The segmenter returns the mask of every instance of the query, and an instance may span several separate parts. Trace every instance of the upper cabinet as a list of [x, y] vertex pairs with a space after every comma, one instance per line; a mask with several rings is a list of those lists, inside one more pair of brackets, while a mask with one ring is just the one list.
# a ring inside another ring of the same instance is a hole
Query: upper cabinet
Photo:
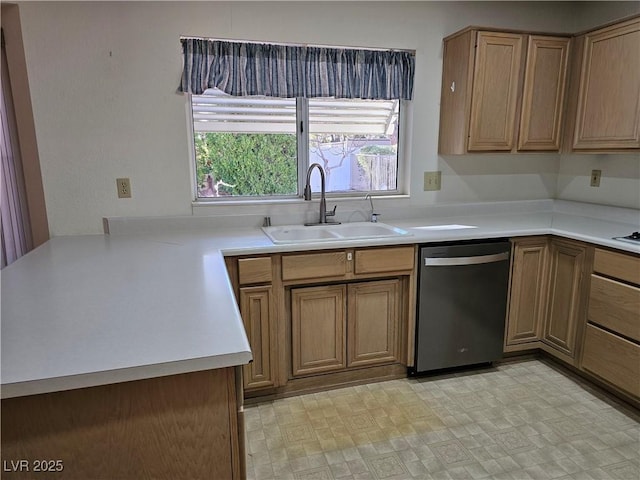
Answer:
[[577, 100], [572, 101], [575, 112], [575, 127], [572, 131], [574, 140], [568, 144], [576, 151], [626, 151], [640, 148], [640, 17], [581, 35], [576, 38], [577, 53], [573, 70], [572, 88], [577, 94]]
[[513, 146], [518, 91], [521, 75], [521, 64], [523, 36], [519, 35], [485, 32], [477, 32], [476, 50], [471, 100], [471, 114], [469, 128], [468, 151], [512, 150]]
[[469, 152], [559, 150], [569, 50], [569, 38], [502, 32], [481, 31], [470, 29], [445, 39], [444, 52], [440, 120], [439, 154], [461, 154]]
[[555, 151], [560, 150], [564, 102], [567, 79], [569, 48], [569, 39], [565, 37], [551, 37], [535, 35], [530, 35], [528, 39], [525, 73], [518, 140], [518, 150], [525, 151]]
[[442, 90], [441, 94], [439, 148], [439, 154], [459, 154], [479, 152], [512, 152], [558, 151], [583, 153], [608, 153], [637, 151], [640, 147], [640, 16], [572, 37], [531, 34], [526, 32], [490, 31], [470, 27], [444, 39]]

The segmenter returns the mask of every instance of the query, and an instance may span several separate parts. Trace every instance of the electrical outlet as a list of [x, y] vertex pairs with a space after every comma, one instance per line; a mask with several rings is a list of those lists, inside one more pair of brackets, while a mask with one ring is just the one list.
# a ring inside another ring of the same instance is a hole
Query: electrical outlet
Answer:
[[116, 180], [117, 186], [118, 198], [131, 198], [131, 193], [130, 178], [117, 178]]
[[424, 191], [434, 191], [441, 190], [441, 171], [434, 171], [430, 172], [424, 172]]
[[599, 187], [600, 185], [601, 174], [601, 170], [597, 170], [593, 169], [591, 173], [591, 177], [590, 184], [591, 187]]

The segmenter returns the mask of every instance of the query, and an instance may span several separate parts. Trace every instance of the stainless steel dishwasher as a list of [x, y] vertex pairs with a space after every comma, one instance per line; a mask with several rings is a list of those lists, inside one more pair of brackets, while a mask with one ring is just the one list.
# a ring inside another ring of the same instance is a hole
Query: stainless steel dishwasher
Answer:
[[409, 369], [409, 375], [415, 375], [429, 371], [475, 364], [489, 363], [502, 357], [504, 329], [506, 315], [511, 245], [507, 240], [490, 242], [457, 244], [451, 243], [420, 247], [419, 298], [417, 314], [415, 356], [415, 366]]

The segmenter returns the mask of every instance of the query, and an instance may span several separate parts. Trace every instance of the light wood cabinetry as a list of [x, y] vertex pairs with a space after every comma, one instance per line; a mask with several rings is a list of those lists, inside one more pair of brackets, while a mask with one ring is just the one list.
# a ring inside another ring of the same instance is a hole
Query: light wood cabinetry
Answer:
[[288, 395], [295, 392], [314, 391], [332, 386], [385, 378], [398, 378], [406, 373], [406, 367], [412, 360], [415, 317], [415, 278], [416, 246], [409, 245], [362, 248], [353, 248], [226, 258], [227, 269], [235, 289], [254, 359], [243, 371], [245, 390], [249, 397]]
[[400, 320], [400, 279], [352, 284], [348, 285], [348, 358], [347, 363], [348, 367], [370, 365], [398, 361], [398, 344]]
[[640, 343], [640, 289], [632, 285], [627, 285], [618, 281], [593, 275], [591, 279], [591, 284], [588, 308], [589, 319], [600, 326], [616, 332]]
[[568, 65], [570, 38], [532, 35], [528, 37], [528, 43], [519, 132], [517, 149], [521, 151], [556, 151], [560, 149]]
[[[345, 372], [394, 364], [406, 365], [411, 361], [415, 316], [415, 282], [416, 246], [403, 246], [347, 249], [327, 252], [282, 255], [282, 277], [285, 290], [290, 289], [290, 302], [285, 302], [284, 309], [290, 308], [291, 328], [290, 338], [292, 362], [290, 373], [294, 384], [301, 377], [330, 372]], [[329, 286], [316, 284], [329, 282]]]
[[239, 285], [247, 285], [261, 283], [272, 283], [272, 263], [270, 257], [256, 257], [254, 258], [239, 258], [237, 261]]
[[381, 273], [387, 272], [410, 271], [414, 268], [415, 261], [414, 246], [403, 247], [381, 248], [359, 250], [355, 250], [355, 261], [354, 274]]
[[582, 243], [563, 239], [540, 236], [512, 240], [514, 245], [512, 259], [509, 310], [505, 332], [505, 353], [539, 348], [575, 366], [579, 347], [578, 343], [582, 333], [582, 319], [585, 315], [587, 266], [590, 258], [588, 245]]
[[468, 29], [444, 39], [444, 51], [440, 119], [439, 154], [461, 154], [469, 152], [532, 150], [559, 150], [568, 60], [569, 38], [526, 34], [521, 32], [497, 32]]
[[305, 279], [316, 279], [330, 277], [338, 277], [343, 276], [351, 270], [351, 262], [347, 262], [347, 251], [334, 251], [332, 252], [327, 252], [307, 254], [283, 255], [282, 259], [282, 277], [283, 281], [291, 281]]
[[468, 146], [468, 151], [490, 151], [509, 150], [513, 148], [518, 91], [520, 83], [523, 36], [517, 34], [477, 32], [476, 53], [473, 80], [473, 92], [471, 98], [471, 110]]
[[580, 369], [591, 379], [596, 379], [624, 398], [639, 405], [640, 399], [640, 256], [597, 247], [581, 242], [553, 237], [540, 237], [512, 239], [513, 245], [509, 313], [506, 327], [504, 351], [508, 353], [539, 348], [563, 362]]
[[293, 288], [291, 292], [291, 321], [292, 375], [297, 376], [344, 370], [345, 368], [378, 365], [398, 361], [398, 346], [400, 322], [401, 281], [397, 279], [372, 281], [326, 286]]
[[545, 350], [554, 355], [561, 354], [573, 364], [576, 352], [576, 340], [580, 318], [584, 307], [582, 303], [583, 291], [583, 278], [585, 271], [587, 248], [584, 244], [561, 239], [553, 238], [550, 244], [550, 265], [549, 288], [546, 319], [543, 338], [544, 344], [552, 347]]
[[619, 279], [630, 284], [640, 285], [640, 258], [629, 254], [601, 249], [596, 249], [594, 254], [593, 271], [598, 274]]
[[275, 299], [272, 286], [273, 278], [272, 258], [268, 256], [254, 257], [228, 258], [226, 264], [233, 283], [237, 285], [236, 292], [240, 311], [253, 356], [253, 361], [247, 365], [243, 366], [243, 385], [245, 390], [249, 392], [260, 389], [276, 387], [278, 383], [277, 378], [278, 347], [277, 342], [277, 324], [275, 310]]
[[534, 237], [513, 240], [509, 312], [505, 337], [505, 351], [514, 351], [528, 349], [537, 347], [537, 341], [541, 340], [546, 311], [546, 306], [548, 275], [548, 258], [549, 240], [545, 237]]
[[27, 460], [32, 468], [35, 461], [61, 460], [64, 468], [59, 472], [44, 473], [3, 471], [2, 478], [51, 478], [84, 480], [139, 479], [244, 479], [244, 431], [242, 427], [242, 394], [234, 367], [189, 373], [2, 400], [2, 460], [7, 461]]
[[272, 387], [276, 385], [276, 357], [275, 353], [277, 350], [275, 321], [273, 311], [272, 286], [240, 287], [240, 310], [253, 356], [253, 361], [249, 364], [244, 366], [244, 388], [248, 390], [255, 388]]
[[577, 103], [575, 107], [575, 123], [572, 146], [575, 151], [628, 151], [640, 148], [640, 16], [630, 20], [612, 25], [580, 36], [576, 39], [580, 56], [575, 63], [572, 89], [577, 92]]
[[292, 374], [295, 376], [313, 374], [340, 370], [346, 368], [346, 285], [332, 286], [308, 287], [291, 289], [291, 330]]
[[584, 370], [611, 385], [636, 398], [640, 397], [640, 257], [630, 254], [626, 254], [595, 248], [593, 272], [591, 276], [586, 330], [584, 338], [584, 345], [580, 367]]

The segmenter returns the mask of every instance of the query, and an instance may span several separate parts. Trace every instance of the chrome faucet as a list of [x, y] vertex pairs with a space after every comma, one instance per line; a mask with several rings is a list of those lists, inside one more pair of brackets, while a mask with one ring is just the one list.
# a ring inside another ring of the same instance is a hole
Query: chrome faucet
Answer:
[[370, 204], [371, 207], [370, 222], [375, 223], [377, 223], [378, 219], [379, 213], [375, 213], [375, 210], [373, 204], [373, 198], [372, 196], [369, 192], [365, 197], [365, 201], [368, 197]]
[[309, 166], [307, 171], [306, 184], [304, 188], [304, 201], [312, 201], [312, 194], [310, 182], [311, 174], [314, 168], [317, 167], [320, 173], [321, 179], [321, 194], [319, 214], [319, 218], [318, 222], [312, 223], [305, 223], [305, 225], [315, 225], [329, 223], [337, 224], [341, 222], [332, 221], [328, 221], [327, 217], [335, 216], [337, 206], [334, 206], [333, 211], [327, 214], [326, 208], [325, 185], [325, 172], [319, 163], [314, 163]]

